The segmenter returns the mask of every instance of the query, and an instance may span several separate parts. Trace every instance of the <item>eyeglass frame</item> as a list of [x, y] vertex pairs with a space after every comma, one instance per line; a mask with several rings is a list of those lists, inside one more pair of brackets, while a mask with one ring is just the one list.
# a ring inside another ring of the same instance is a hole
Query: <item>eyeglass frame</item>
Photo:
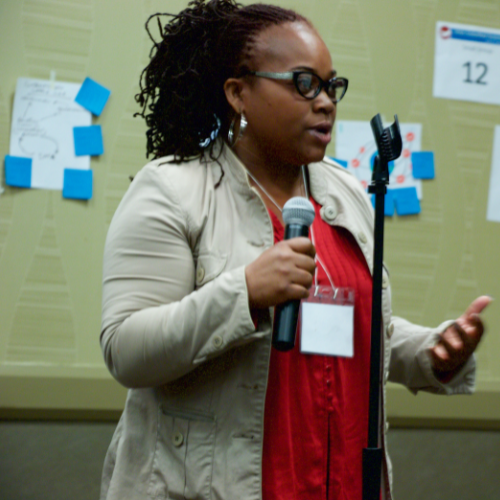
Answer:
[[[303, 97], [308, 100], [313, 100], [320, 94], [323, 89], [327, 90], [329, 85], [336, 81], [341, 81], [345, 82], [344, 90], [340, 98], [334, 100], [327, 94], [334, 104], [337, 104], [345, 96], [348, 86], [348, 79], [344, 77], [333, 77], [327, 81], [324, 80], [315, 73], [307, 70], [296, 70], [288, 72], [275, 72], [253, 71], [247, 72], [248, 75], [272, 79], [275, 80], [293, 80], [297, 92]], [[300, 90], [298, 84], [298, 79], [299, 75], [304, 73], [312, 75], [319, 80], [320, 85], [313, 96], [309, 97], [303, 94]]]

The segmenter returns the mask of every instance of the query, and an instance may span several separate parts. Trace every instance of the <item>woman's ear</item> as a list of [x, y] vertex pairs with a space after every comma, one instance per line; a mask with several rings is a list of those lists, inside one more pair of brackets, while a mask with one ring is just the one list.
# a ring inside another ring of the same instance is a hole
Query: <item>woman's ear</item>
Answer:
[[244, 108], [242, 95], [244, 86], [244, 82], [239, 78], [230, 78], [225, 81], [224, 86], [224, 90], [227, 100], [229, 104], [233, 109], [235, 113], [240, 114], [244, 112]]

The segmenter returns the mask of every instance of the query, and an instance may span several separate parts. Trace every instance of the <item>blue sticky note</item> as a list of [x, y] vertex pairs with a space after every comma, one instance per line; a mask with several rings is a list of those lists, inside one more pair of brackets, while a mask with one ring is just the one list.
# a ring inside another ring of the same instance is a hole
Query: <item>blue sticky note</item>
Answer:
[[66, 198], [86, 200], [92, 198], [93, 188], [93, 170], [87, 170], [64, 168], [62, 197]]
[[101, 125], [92, 125], [90, 126], [84, 126], [74, 127], [73, 129], [75, 152], [76, 157], [86, 155], [94, 156], [103, 154], [104, 151]]
[[332, 157], [329, 157], [333, 160], [341, 165], [342, 167], [347, 168], [348, 166], [348, 161]]
[[434, 160], [434, 153], [429, 151], [425, 151], [423, 152], [414, 152], [411, 154], [412, 170], [413, 177], [417, 179], [434, 179], [435, 175]]
[[403, 188], [392, 190], [396, 211], [399, 216], [412, 215], [420, 213], [421, 211], [420, 203], [417, 196], [417, 192], [415, 187], [410, 187], [406, 188]]
[[[384, 215], [387, 216], [391, 216], [391, 218], [394, 214], [394, 202], [393, 191], [388, 189], [385, 195], [384, 206]], [[373, 193], [371, 196], [371, 201], [374, 208], [375, 208], [375, 196]]]
[[20, 157], [5, 155], [5, 183], [10, 186], [22, 188], [31, 188], [32, 158]]
[[110, 95], [111, 91], [93, 80], [87, 77], [84, 81], [75, 99], [77, 103], [97, 116], [101, 114], [105, 106]]

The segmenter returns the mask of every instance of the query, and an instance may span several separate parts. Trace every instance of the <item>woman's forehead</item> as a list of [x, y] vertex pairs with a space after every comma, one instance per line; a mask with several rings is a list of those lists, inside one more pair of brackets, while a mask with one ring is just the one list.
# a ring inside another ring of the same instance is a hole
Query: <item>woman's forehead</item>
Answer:
[[271, 26], [262, 31], [255, 39], [253, 60], [258, 66], [258, 70], [271, 69], [278, 71], [282, 71], [296, 67], [310, 67], [318, 70], [330, 71], [332, 66], [330, 54], [325, 44], [315, 29], [307, 23], [300, 21]]

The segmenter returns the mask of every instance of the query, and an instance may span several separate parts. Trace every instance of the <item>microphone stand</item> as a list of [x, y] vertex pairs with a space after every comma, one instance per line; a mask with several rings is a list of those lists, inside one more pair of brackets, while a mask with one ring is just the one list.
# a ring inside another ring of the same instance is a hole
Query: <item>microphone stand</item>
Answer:
[[382, 325], [382, 285], [385, 196], [389, 182], [389, 162], [399, 157], [402, 149], [402, 143], [398, 120], [396, 114], [394, 124], [384, 130], [381, 118], [379, 113], [370, 122], [379, 154], [375, 157], [371, 184], [368, 188], [368, 192], [375, 195], [374, 259], [373, 270], [370, 370], [369, 411], [368, 438], [368, 447], [363, 449], [363, 500], [380, 500], [383, 451], [379, 444], [379, 423], [381, 392], [381, 361]]

